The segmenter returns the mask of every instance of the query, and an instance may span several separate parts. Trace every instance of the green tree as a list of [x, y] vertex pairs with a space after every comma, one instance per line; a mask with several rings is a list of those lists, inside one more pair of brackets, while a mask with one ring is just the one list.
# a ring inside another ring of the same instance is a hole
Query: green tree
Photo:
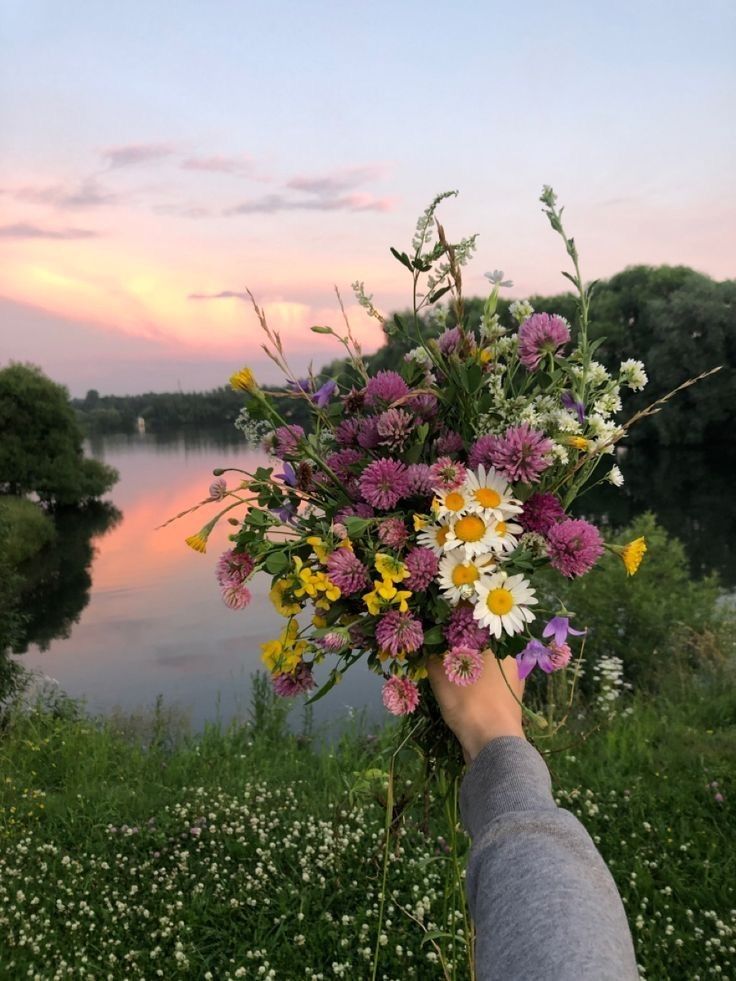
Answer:
[[55, 506], [82, 504], [99, 497], [109, 490], [119, 477], [115, 470], [96, 460], [85, 458], [82, 447], [83, 436], [66, 389], [50, 380], [37, 366], [12, 363], [0, 371], [0, 431], [3, 435], [0, 441], [0, 493], [22, 496], [34, 492], [42, 502]]

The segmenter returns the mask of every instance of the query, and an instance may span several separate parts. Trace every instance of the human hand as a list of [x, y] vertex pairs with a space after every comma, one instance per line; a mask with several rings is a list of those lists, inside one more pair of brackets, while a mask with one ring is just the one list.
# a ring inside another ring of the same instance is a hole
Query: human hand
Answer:
[[460, 742], [466, 762], [471, 763], [483, 747], [493, 739], [502, 736], [523, 737], [521, 702], [525, 683], [519, 679], [516, 661], [512, 656], [499, 661], [491, 651], [485, 651], [483, 673], [474, 683], [465, 687], [456, 685], [447, 678], [441, 658], [432, 657], [427, 664], [429, 679], [446, 723]]

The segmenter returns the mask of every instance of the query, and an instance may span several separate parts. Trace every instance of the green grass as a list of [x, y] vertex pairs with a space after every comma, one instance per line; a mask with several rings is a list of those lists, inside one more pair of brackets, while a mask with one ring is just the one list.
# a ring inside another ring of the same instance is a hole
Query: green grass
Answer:
[[[84, 718], [67, 700], [8, 716], [0, 738], [0, 978], [305, 978], [370, 978], [377, 932], [383, 844], [385, 773], [396, 730], [370, 734], [357, 722], [334, 743], [287, 732], [280, 713], [258, 688], [257, 726], [209, 727], [200, 735], [175, 738], [177, 720], [162, 710], [138, 725]], [[545, 745], [559, 803], [578, 814], [596, 840], [616, 879], [629, 914], [643, 976], [652, 979], [734, 978], [736, 963], [736, 841], [734, 761], [736, 757], [736, 697], [731, 677], [712, 672], [679, 677], [655, 700], [640, 694], [607, 723], [589, 714], [575, 722], [582, 732], [599, 727], [584, 740], [570, 728]], [[425, 821], [419, 769], [412, 753], [401, 761], [396, 782], [397, 799], [411, 798], [391, 846], [385, 918], [379, 943], [379, 978], [442, 978], [436, 944], [451, 963], [453, 934], [458, 978], [465, 978], [460, 904], [451, 897], [452, 864], [444, 838], [451, 838], [435, 786]]]

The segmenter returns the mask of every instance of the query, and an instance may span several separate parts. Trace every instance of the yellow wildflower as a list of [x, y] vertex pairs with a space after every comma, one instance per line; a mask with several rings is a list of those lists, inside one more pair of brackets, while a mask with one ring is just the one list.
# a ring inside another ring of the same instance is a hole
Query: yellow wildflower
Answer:
[[185, 539], [186, 544], [190, 546], [194, 550], [201, 553], [205, 553], [207, 544], [207, 536], [202, 534], [202, 532], [195, 533], [197, 534], [192, 535]]
[[312, 618], [312, 624], [314, 627], [319, 629], [327, 626], [327, 619], [320, 615], [316, 614]]
[[417, 664], [409, 667], [408, 673], [411, 680], [418, 681], [422, 680], [428, 677], [428, 671], [426, 665], [422, 664]]
[[[301, 611], [301, 604], [294, 600], [294, 587], [298, 584], [291, 576], [289, 578], [278, 580], [273, 586], [269, 593], [269, 597], [278, 612], [283, 616], [290, 616]], [[292, 594], [287, 597], [287, 593]]]
[[316, 536], [311, 536], [306, 539], [307, 543], [311, 545], [313, 550], [319, 561], [324, 564], [327, 560], [330, 551], [328, 547], [320, 537]]
[[479, 360], [481, 364], [485, 364], [492, 360], [493, 355], [491, 350], [487, 348], [480, 350], [479, 356]]
[[244, 367], [232, 375], [229, 380], [232, 388], [236, 390], [247, 391], [252, 393], [256, 391], [258, 387], [251, 369], [247, 367]]
[[376, 569], [384, 579], [387, 579], [393, 582], [398, 582], [409, 577], [410, 572], [404, 563], [390, 555], [385, 553], [378, 553], [375, 557], [374, 564]]
[[378, 615], [380, 612], [383, 604], [380, 597], [375, 590], [363, 595], [362, 598], [368, 610], [371, 615]]
[[632, 576], [637, 572], [647, 548], [645, 537], [641, 537], [624, 546], [620, 554], [628, 575]]
[[275, 674], [291, 673], [301, 661], [308, 646], [306, 641], [298, 640], [298, 624], [296, 620], [291, 620], [286, 628], [281, 634], [278, 640], [269, 641], [261, 645], [262, 653], [261, 657], [266, 666]]
[[566, 438], [567, 444], [582, 451], [586, 451], [589, 447], [589, 441], [581, 436], [572, 435]]
[[428, 519], [424, 516], [417, 514], [413, 514], [413, 520], [414, 530], [419, 531], [425, 527], [428, 523]]

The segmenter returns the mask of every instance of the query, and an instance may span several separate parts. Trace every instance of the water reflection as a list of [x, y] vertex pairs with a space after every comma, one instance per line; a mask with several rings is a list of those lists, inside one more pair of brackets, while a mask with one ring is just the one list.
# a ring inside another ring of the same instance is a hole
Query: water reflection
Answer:
[[26, 617], [15, 653], [25, 652], [32, 643], [42, 651], [47, 650], [52, 641], [59, 638], [68, 638], [89, 601], [92, 583], [91, 568], [95, 550], [92, 539], [98, 539], [117, 524], [123, 518], [121, 512], [107, 501], [88, 505], [82, 510], [63, 510], [54, 516], [56, 540], [33, 559], [33, 569], [27, 572], [29, 584], [23, 595], [23, 611]]

